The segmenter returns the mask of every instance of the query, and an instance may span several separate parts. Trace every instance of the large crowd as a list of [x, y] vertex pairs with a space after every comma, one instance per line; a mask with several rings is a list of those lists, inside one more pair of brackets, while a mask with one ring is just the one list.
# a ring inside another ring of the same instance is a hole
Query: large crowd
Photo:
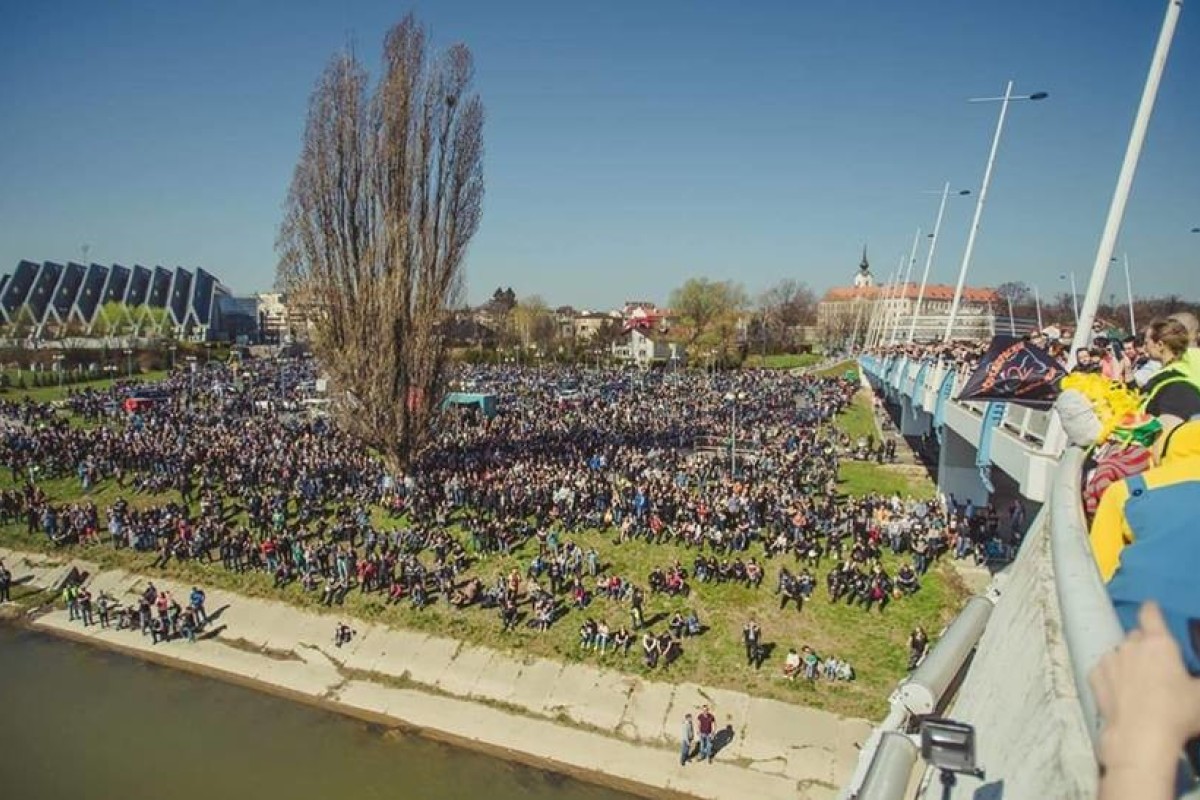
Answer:
[[[895, 456], [881, 444], [852, 441], [830, 423], [851, 402], [858, 385], [845, 380], [748, 371], [713, 376], [570, 369], [464, 368], [453, 377], [457, 388], [496, 395], [498, 412], [490, 417], [476, 406], [448, 407], [437, 418], [434, 437], [405, 471], [393, 474], [325, 418], [305, 411], [317, 379], [311, 360], [293, 359], [193, 368], [150, 387], [130, 384], [73, 393], [60, 413], [31, 401], [0, 407], [6, 421], [0, 454], [16, 487], [0, 495], [0, 515], [60, 545], [97, 542], [154, 554], [154, 567], [194, 560], [229, 570], [265, 572], [277, 587], [296, 584], [333, 607], [354, 591], [420, 609], [434, 603], [494, 613], [501, 628], [543, 632], [577, 611], [580, 648], [602, 655], [638, 653], [648, 668], [666, 668], [709, 631], [687, 599], [709, 584], [737, 583], [778, 596], [780, 606], [801, 610], [816, 598], [880, 612], [919, 589], [925, 573], [943, 553], [986, 559], [990, 543], [1010, 538], [994, 509], [884, 495], [844, 499], [837, 490], [838, 460], [864, 451]], [[121, 498], [103, 509], [88, 500], [48, 497], [45, 487], [54, 480], [75, 482], [82, 491], [111, 480]], [[638, 541], [662, 549], [662, 562], [641, 574], [623, 574], [612, 566], [620, 549]], [[647, 596], [667, 596], [679, 609], [664, 619], [646, 616]], [[583, 546], [583, 531], [608, 530], [605, 546]], [[805, 674], [846, 676], [853, 670], [836, 662]], [[496, 555], [514, 555], [523, 567], [488, 567]]]

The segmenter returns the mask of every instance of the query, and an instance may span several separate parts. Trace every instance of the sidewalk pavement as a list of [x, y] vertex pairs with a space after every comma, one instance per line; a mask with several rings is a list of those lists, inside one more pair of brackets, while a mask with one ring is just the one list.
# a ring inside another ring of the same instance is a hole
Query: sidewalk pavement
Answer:
[[[53, 610], [34, 621], [34, 626], [241, 681], [251, 681], [354, 713], [383, 716], [476, 747], [643, 793], [674, 792], [701, 798], [824, 799], [832, 797], [854, 768], [860, 743], [870, 734], [870, 723], [782, 702], [689, 683], [667, 684], [590, 666], [516, 656], [444, 638], [302, 610], [291, 605], [212, 590], [205, 606], [214, 619], [196, 645], [180, 640], [155, 646], [142, 634], [68, 622], [66, 610]], [[84, 561], [0, 549], [16, 581], [24, 579], [39, 587], [57, 586], [73, 564], [91, 573], [88, 584], [94, 596], [103, 591], [128, 604], [150, 579], [120, 570], [102, 571]], [[678, 765], [678, 729], [685, 713], [708, 703], [717, 717], [722, 745], [713, 764]], [[357, 626], [357, 635], [340, 649], [332, 644], [338, 618]], [[185, 604], [191, 587], [156, 577], [153, 583]]]

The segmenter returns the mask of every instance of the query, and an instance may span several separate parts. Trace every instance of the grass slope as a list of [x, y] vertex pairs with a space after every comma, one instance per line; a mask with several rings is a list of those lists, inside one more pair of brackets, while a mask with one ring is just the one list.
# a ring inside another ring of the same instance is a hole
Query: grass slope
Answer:
[[769, 355], [751, 354], [747, 355], [742, 366], [746, 368], [786, 369], [806, 368], [820, 363], [825, 357], [814, 353], [802, 353], [798, 354], [773, 354]]
[[[74, 391], [89, 389], [102, 391], [112, 386], [116, 380], [128, 380], [123, 374], [117, 378], [102, 378], [81, 382], [21, 389], [16, 387], [18, 379], [15, 371], [9, 370], [10, 384], [8, 388], [0, 392], [0, 399], [17, 402], [27, 399], [42, 403], [49, 403], [64, 399]], [[159, 381], [167, 376], [168, 371], [151, 371], [137, 374], [136, 379], [148, 382]], [[29, 372], [25, 371], [24, 376], [27, 382], [29, 379]]]

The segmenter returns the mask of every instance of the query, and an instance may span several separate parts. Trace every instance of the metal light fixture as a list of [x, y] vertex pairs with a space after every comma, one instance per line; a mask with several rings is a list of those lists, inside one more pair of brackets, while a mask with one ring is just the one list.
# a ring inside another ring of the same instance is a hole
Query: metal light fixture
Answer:
[[922, 759], [940, 771], [940, 779], [943, 789], [942, 800], [949, 800], [952, 790], [956, 783], [958, 773], [984, 778], [984, 772], [976, 764], [975, 730], [971, 725], [944, 718], [929, 717], [922, 720], [920, 730]]

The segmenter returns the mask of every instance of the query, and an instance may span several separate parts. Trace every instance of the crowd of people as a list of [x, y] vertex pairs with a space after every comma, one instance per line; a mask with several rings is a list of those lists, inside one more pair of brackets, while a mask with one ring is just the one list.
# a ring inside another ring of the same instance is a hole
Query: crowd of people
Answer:
[[[837, 489], [838, 460], [853, 455], [854, 443], [829, 422], [851, 402], [858, 385], [846, 380], [750, 371], [715, 375], [563, 369], [535, 373], [511, 367], [464, 367], [454, 378], [458, 386], [497, 396], [499, 413], [490, 417], [473, 407], [446, 409], [437, 419], [434, 438], [405, 472], [393, 474], [328, 420], [299, 411], [317, 376], [309, 359], [281, 359], [183, 369], [151, 388], [132, 383], [73, 393], [60, 410], [28, 401], [1, 406], [0, 456], [17, 488], [0, 494], [0, 514], [61, 545], [97, 542], [154, 554], [154, 567], [190, 561], [234, 571], [262, 571], [279, 587], [297, 584], [329, 606], [341, 605], [352, 591], [420, 609], [437, 602], [459, 609], [491, 609], [502, 629], [544, 632], [575, 611], [581, 648], [602, 655], [639, 651], [646, 668], [665, 668], [709, 632], [686, 599], [709, 585], [733, 583], [776, 596], [801, 611], [814, 597], [880, 612], [918, 589], [931, 563], [947, 551], [969, 556], [987, 536], [987, 517], [949, 503], [922, 503], [899, 497], [842, 498]], [[85, 499], [50, 498], [45, 483], [66, 478], [84, 490], [112, 482], [121, 498], [104, 509]], [[662, 562], [641, 575], [619, 571], [623, 548], [662, 547]], [[491, 559], [518, 556], [526, 569], [489, 569]], [[647, 619], [646, 604], [652, 596], [677, 607]], [[609, 531], [607, 545], [583, 545], [581, 537], [593, 530]], [[885, 566], [885, 550], [901, 557], [898, 567]]]
[[87, 584], [88, 574], [74, 567], [62, 581], [61, 598], [67, 612], [69, 622], [78, 621], [84, 628], [96, 625], [104, 629], [137, 631], [150, 638], [153, 645], [183, 639], [195, 644], [198, 636], [212, 620], [206, 608], [206, 593], [198, 587], [192, 587], [184, 606], [168, 591], [159, 589], [150, 581], [138, 595], [136, 601], [126, 603], [104, 591], [94, 594]]

